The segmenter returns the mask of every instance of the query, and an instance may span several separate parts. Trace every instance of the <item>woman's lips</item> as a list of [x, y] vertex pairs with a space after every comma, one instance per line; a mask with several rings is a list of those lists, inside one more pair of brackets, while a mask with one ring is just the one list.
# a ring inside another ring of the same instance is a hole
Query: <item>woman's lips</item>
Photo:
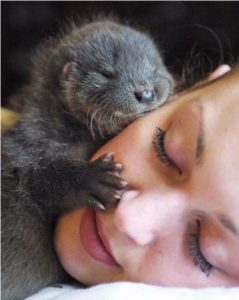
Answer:
[[111, 254], [110, 248], [107, 239], [103, 233], [99, 219], [97, 221], [96, 213], [92, 211], [87, 210], [82, 220], [80, 227], [80, 236], [83, 246], [85, 250], [90, 256], [96, 260], [108, 265], [113, 266], [119, 266]]

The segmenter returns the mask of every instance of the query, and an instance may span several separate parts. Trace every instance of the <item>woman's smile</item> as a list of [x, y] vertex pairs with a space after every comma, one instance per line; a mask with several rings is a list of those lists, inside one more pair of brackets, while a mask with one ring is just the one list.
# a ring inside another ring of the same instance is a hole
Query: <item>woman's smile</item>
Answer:
[[99, 261], [110, 266], [119, 266], [118, 264], [112, 255], [111, 252], [108, 241], [102, 230], [101, 223], [95, 212], [88, 210], [86, 210], [80, 225], [80, 236], [82, 244], [85, 250], [90, 256]]

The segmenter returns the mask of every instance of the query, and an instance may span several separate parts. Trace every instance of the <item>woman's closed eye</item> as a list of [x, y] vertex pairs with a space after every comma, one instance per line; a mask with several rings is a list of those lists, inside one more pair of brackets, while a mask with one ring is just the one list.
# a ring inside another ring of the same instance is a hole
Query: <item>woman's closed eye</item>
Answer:
[[213, 265], [207, 261], [207, 260], [204, 256], [201, 250], [200, 241], [200, 237], [201, 225], [199, 220], [196, 220], [196, 228], [195, 232], [191, 233], [190, 234], [188, 238], [188, 245], [189, 253], [195, 265], [199, 267], [203, 273], [205, 273], [208, 277], [213, 267]]
[[162, 163], [166, 164], [169, 167], [175, 170], [181, 175], [182, 173], [182, 171], [177, 165], [169, 156], [165, 150], [164, 143], [164, 138], [166, 133], [167, 132], [161, 129], [162, 128], [157, 127], [153, 135], [153, 144], [158, 157]]

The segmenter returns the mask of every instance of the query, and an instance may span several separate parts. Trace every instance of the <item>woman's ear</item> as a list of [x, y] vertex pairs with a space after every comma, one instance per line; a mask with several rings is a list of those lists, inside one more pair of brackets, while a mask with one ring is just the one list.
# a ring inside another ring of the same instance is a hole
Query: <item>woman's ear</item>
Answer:
[[225, 64], [218, 66], [216, 69], [205, 78], [199, 82], [195, 84], [193, 88], [195, 87], [199, 87], [205, 84], [209, 83], [209, 82], [217, 79], [231, 70], [231, 67], [229, 65]]
[[215, 80], [225, 74], [231, 70], [231, 68], [229, 65], [225, 64], [218, 66], [217, 68], [204, 79], [199, 82], [198, 82], [193, 86], [187, 90], [182, 91], [179, 93], [172, 96], [169, 101], [172, 101], [176, 99], [180, 96], [184, 95], [186, 93], [202, 86], [210, 82], [211, 81]]
[[204, 81], [204, 82], [208, 82], [216, 79], [220, 77], [231, 70], [231, 67], [229, 65], [225, 64], [223, 64], [216, 68], [213, 72], [208, 75], [208, 76]]

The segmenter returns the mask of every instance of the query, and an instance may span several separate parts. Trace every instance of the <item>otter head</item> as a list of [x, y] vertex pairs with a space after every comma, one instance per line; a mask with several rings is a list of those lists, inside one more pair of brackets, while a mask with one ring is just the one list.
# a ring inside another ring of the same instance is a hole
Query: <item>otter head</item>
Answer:
[[81, 120], [86, 120], [93, 135], [98, 130], [102, 136], [106, 133], [112, 134], [116, 133], [130, 122], [143, 114], [152, 110], [158, 107], [164, 103], [172, 91], [173, 87], [173, 79], [164, 66], [162, 59], [157, 49], [149, 37], [129, 27], [120, 25], [112, 22], [95, 22], [73, 31], [67, 39], [71, 41], [71, 46], [67, 48], [70, 51], [72, 59], [63, 65], [61, 83], [64, 89], [64, 100], [66, 104], [75, 117]]

